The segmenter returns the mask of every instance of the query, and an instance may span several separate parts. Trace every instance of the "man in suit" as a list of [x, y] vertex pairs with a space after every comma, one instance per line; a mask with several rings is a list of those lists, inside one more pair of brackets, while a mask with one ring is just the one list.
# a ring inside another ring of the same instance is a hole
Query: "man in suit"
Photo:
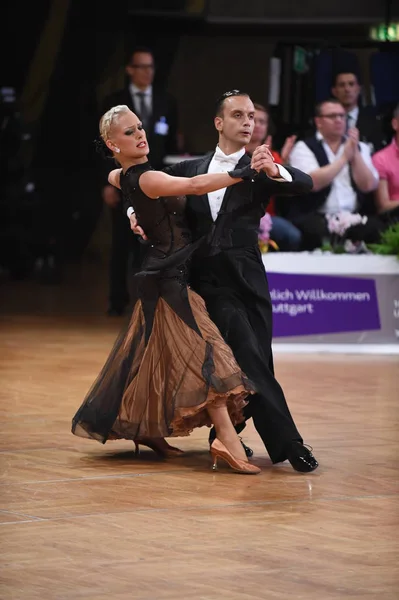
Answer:
[[[164, 165], [165, 155], [177, 153], [177, 105], [175, 99], [164, 90], [153, 86], [155, 70], [154, 56], [148, 48], [140, 47], [133, 51], [126, 67], [126, 72], [128, 79], [128, 84], [125, 88], [114, 93], [107, 97], [102, 106], [101, 115], [112, 107], [121, 104], [126, 105], [138, 115], [142, 122], [147, 135], [151, 152], [149, 159], [154, 168], [161, 169]], [[110, 271], [109, 315], [122, 315], [129, 301], [129, 294], [127, 280], [129, 257], [133, 257], [133, 269], [138, 269], [141, 259], [142, 249], [137, 237], [131, 235], [131, 231], [122, 210], [121, 196], [119, 190], [108, 184], [107, 177], [108, 173], [115, 165], [110, 161], [108, 170], [103, 173], [104, 183], [102, 191], [103, 199], [107, 205], [111, 207], [112, 223], [112, 233]]]
[[[191, 266], [190, 286], [204, 298], [210, 315], [231, 348], [239, 365], [256, 386], [258, 393], [249, 399], [245, 412], [246, 419], [252, 417], [256, 428], [265, 445], [273, 463], [289, 460], [295, 470], [305, 472], [313, 471], [319, 465], [312, 453], [305, 447], [288, 408], [283, 391], [274, 375], [272, 348], [272, 307], [265, 270], [258, 244], [258, 228], [270, 197], [276, 194], [292, 194], [309, 192], [312, 187], [312, 178], [295, 169], [275, 164], [275, 178], [270, 178], [263, 172], [253, 181], [243, 182], [227, 190], [219, 190], [208, 195], [187, 197], [187, 214], [194, 236], [200, 237], [210, 232], [216, 220], [221, 229], [222, 239], [217, 252], [211, 256], [194, 256]], [[217, 149], [198, 159], [189, 160], [167, 168], [168, 173], [176, 176], [191, 177], [198, 174], [224, 172], [243, 167], [252, 161], [245, 149], [253, 133], [255, 108], [248, 95], [237, 90], [223, 94], [216, 106], [215, 126], [219, 134]], [[264, 146], [253, 154], [253, 161], [271, 161], [270, 152]], [[132, 229], [140, 234], [146, 233], [138, 227], [131, 207], [125, 201], [125, 209], [130, 216]], [[214, 437], [214, 430], [210, 430], [210, 443]], [[239, 434], [242, 426], [237, 429]]]
[[346, 132], [355, 127], [359, 132], [359, 140], [368, 144], [372, 153], [380, 149], [384, 146], [384, 135], [381, 121], [374, 107], [368, 106], [364, 107], [359, 105], [359, 100], [361, 89], [356, 73], [342, 71], [335, 74], [331, 91], [334, 97], [341, 103], [345, 110], [346, 114]]

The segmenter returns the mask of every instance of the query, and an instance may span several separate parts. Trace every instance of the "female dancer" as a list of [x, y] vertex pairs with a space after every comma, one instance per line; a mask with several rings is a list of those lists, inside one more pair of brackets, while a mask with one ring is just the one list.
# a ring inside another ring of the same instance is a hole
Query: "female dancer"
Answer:
[[76, 435], [93, 438], [104, 443], [109, 439], [133, 439], [138, 450], [140, 444], [148, 446], [164, 456], [172, 456], [182, 453], [167, 444], [164, 437], [189, 435], [194, 428], [214, 424], [217, 436], [211, 447], [214, 470], [219, 456], [239, 473], [254, 474], [260, 472], [259, 468], [249, 463], [234, 427], [243, 417], [242, 411], [249, 393], [254, 393], [253, 386], [242, 372], [207, 312], [203, 299], [187, 287], [187, 264], [191, 255], [205, 240], [193, 241], [184, 216], [185, 194], [200, 195], [235, 184], [254, 175], [254, 171], [248, 167], [227, 173], [198, 175], [192, 178], [173, 177], [152, 169], [147, 158], [149, 151], [145, 133], [138, 118], [126, 105], [112, 107], [100, 120], [100, 136], [122, 168], [111, 173], [109, 182], [121, 188], [135, 210], [140, 224], [146, 232], [149, 246], [139, 277], [138, 295], [128, 327], [119, 336], [102, 370], [73, 419], [72, 432]]

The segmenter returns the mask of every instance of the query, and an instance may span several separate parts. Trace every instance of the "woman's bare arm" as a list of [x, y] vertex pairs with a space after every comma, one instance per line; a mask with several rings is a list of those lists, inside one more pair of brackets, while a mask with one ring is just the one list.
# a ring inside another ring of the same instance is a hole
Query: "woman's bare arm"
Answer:
[[399, 200], [393, 201], [390, 199], [389, 194], [388, 183], [386, 179], [380, 179], [377, 189], [375, 193], [376, 198], [377, 210], [378, 213], [382, 213], [396, 208], [399, 206]]
[[160, 171], [147, 171], [140, 176], [140, 186], [143, 192], [150, 198], [155, 199], [161, 196], [184, 195], [200, 195], [231, 186], [242, 181], [240, 178], [233, 178], [226, 173], [214, 174], [203, 174], [192, 177], [193, 178], [177, 177], [172, 176]]

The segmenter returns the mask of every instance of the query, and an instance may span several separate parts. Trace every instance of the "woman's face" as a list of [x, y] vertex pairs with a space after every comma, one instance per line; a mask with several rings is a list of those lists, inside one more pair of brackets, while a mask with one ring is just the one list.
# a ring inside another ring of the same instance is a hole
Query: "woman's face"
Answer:
[[[133, 112], [129, 111], [120, 115], [114, 122], [111, 128], [109, 139], [106, 142], [107, 147], [111, 149], [117, 156], [123, 156], [127, 158], [134, 159], [141, 158], [149, 154], [149, 148], [146, 137], [146, 134], [139, 119]], [[121, 150], [119, 153], [117, 149]]]
[[268, 134], [268, 114], [263, 111], [259, 110], [255, 110], [254, 120], [255, 124], [254, 130], [252, 135], [251, 142], [255, 142], [261, 145], [265, 141]]

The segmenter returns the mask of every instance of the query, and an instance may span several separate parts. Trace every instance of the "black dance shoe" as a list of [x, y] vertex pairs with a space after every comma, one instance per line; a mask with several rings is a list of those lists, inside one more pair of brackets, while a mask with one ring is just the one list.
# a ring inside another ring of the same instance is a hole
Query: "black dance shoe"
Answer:
[[298, 441], [293, 441], [287, 448], [287, 457], [290, 463], [295, 470], [299, 472], [310, 472], [315, 470], [319, 465], [317, 461], [311, 452], [312, 448], [310, 449]]

